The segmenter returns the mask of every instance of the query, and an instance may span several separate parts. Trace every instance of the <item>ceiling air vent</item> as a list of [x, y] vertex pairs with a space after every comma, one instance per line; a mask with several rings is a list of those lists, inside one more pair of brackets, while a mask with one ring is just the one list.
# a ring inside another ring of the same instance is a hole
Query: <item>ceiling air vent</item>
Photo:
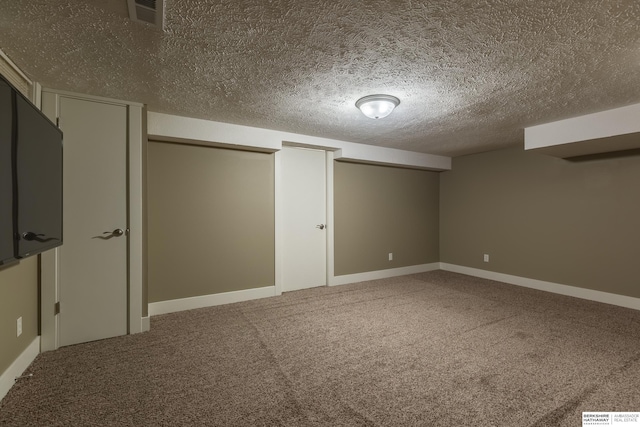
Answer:
[[134, 21], [153, 25], [163, 30], [164, 22], [164, 0], [127, 0], [130, 19]]

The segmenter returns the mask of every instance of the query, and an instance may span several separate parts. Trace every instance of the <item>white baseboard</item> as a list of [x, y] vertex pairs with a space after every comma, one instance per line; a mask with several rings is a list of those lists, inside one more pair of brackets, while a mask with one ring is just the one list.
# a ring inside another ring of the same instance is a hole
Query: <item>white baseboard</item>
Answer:
[[638, 298], [588, 289], [521, 277], [478, 269], [445, 263], [440, 263], [440, 269], [506, 283], [573, 297], [619, 306], [633, 309], [640, 310], [640, 298]]
[[382, 270], [338, 276], [330, 277], [329, 280], [329, 286], [341, 285], [360, 282], [364, 281], [381, 279], [405, 275], [432, 271], [440, 269], [440, 263], [429, 263], [431, 264], [426, 264], [404, 267]]
[[32, 342], [9, 367], [0, 376], [0, 401], [4, 398], [14, 384], [17, 377], [21, 376], [38, 355], [40, 352], [40, 336], [37, 336]]
[[275, 286], [269, 286], [267, 287], [259, 288], [215, 294], [151, 303], [148, 305], [149, 309], [149, 316], [164, 314], [192, 309], [201, 308], [244, 301], [269, 297], [276, 295], [276, 291]]

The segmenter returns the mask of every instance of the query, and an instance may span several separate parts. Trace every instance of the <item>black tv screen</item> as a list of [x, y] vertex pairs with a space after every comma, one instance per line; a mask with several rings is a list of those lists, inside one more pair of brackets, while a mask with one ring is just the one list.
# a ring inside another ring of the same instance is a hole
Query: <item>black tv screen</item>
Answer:
[[54, 125], [32, 104], [18, 95], [16, 101], [17, 125], [16, 138], [16, 169], [15, 180], [17, 193], [17, 232], [19, 237], [16, 257], [22, 258], [62, 245], [62, 132]]
[[4, 80], [0, 79], [0, 265], [4, 264], [14, 259], [13, 216], [12, 153], [12, 132], [13, 124], [12, 89]]
[[0, 78], [0, 248], [0, 264], [37, 254], [62, 244], [62, 132], [30, 102], [3, 78]]

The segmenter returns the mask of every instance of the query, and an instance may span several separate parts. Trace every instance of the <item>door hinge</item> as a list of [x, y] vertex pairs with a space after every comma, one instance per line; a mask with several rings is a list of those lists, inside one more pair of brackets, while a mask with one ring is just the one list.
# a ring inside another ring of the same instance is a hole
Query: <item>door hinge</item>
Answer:
[[56, 302], [54, 305], [54, 315], [58, 315], [60, 312], [60, 302]]
[[58, 116], [56, 119], [56, 125], [59, 129], [60, 125], [60, 119]]

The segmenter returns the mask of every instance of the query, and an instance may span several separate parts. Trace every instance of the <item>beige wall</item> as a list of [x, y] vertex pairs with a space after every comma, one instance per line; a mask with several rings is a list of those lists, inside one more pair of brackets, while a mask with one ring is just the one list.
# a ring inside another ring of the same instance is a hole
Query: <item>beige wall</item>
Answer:
[[[521, 147], [455, 158], [452, 170], [441, 174], [441, 238], [440, 253], [442, 262], [640, 298], [640, 155], [609, 158], [592, 158], [587, 161], [573, 162], [524, 151]], [[483, 253], [490, 254], [490, 263], [483, 263]]]
[[[334, 168], [335, 276], [431, 263], [439, 261], [439, 175], [435, 172], [342, 162], [334, 162]], [[389, 252], [393, 253], [393, 261], [388, 260]]]
[[168, 143], [150, 142], [148, 146], [147, 172], [148, 264], [148, 298], [150, 303], [275, 285], [274, 193], [274, 155], [268, 154]]
[[[38, 257], [34, 256], [13, 265], [0, 267], [0, 376], [38, 335]], [[30, 99], [31, 84], [18, 73], [12, 65], [0, 58], [0, 73], [4, 76], [26, 96]], [[23, 317], [23, 333], [20, 337], [16, 337], [16, 321], [18, 317]]]
[[[4, 372], [33, 341], [38, 336], [38, 257], [34, 256], [11, 265], [0, 267], [0, 375]], [[16, 337], [16, 320], [22, 316], [23, 326], [23, 332], [20, 337]]]

